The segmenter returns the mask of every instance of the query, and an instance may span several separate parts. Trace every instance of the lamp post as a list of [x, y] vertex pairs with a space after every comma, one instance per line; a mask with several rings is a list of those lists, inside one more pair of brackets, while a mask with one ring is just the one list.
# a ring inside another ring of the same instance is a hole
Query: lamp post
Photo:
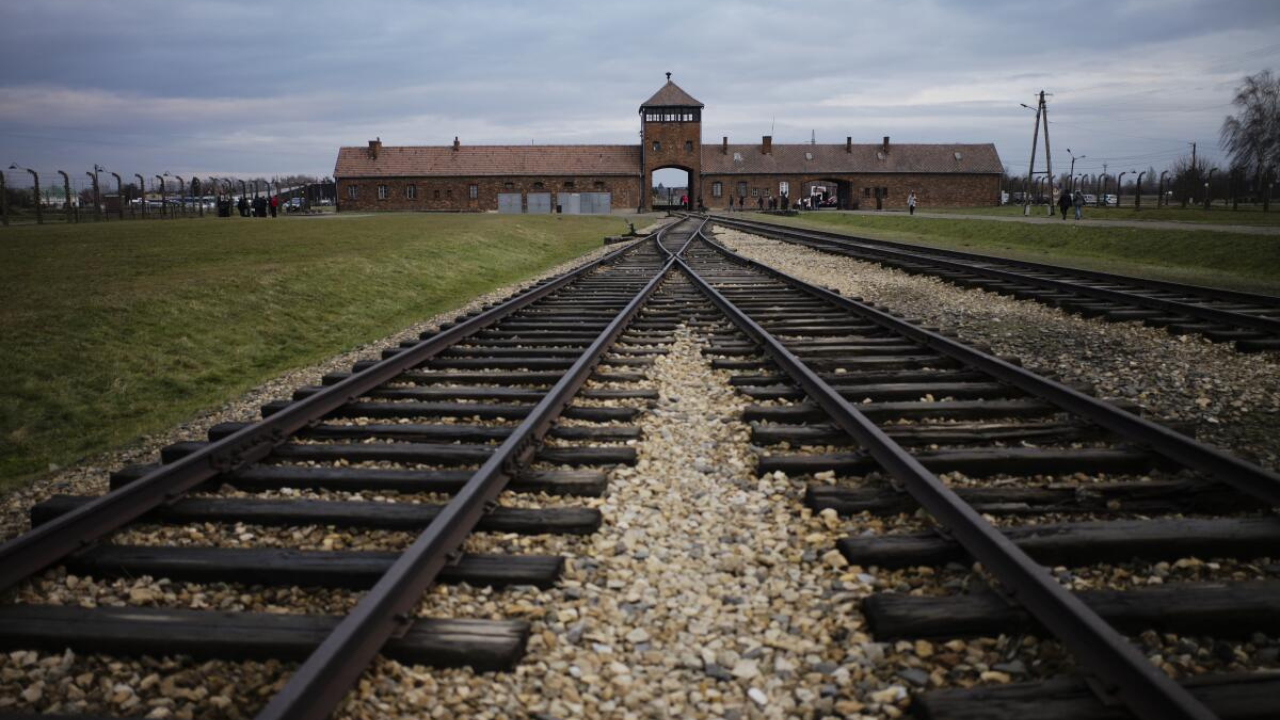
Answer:
[[173, 176], [177, 179], [179, 187], [179, 206], [178, 208], [183, 216], [187, 215], [186, 202], [186, 197], [189, 189], [181, 176]]
[[1141, 206], [1142, 188], [1142, 180], [1146, 173], [1146, 171], [1142, 171], [1138, 176], [1136, 183], [1135, 204], [1135, 212], [1140, 211]]
[[1165, 197], [1165, 176], [1170, 171], [1166, 170], [1161, 172], [1159, 179], [1158, 199], [1157, 206], [1159, 207], [1166, 204]]
[[1211, 182], [1213, 175], [1217, 168], [1211, 168], [1208, 172], [1204, 185], [1205, 191], [1204, 209], [1207, 211], [1211, 209], [1211, 196], [1210, 194]]
[[163, 218], [167, 212], [167, 203], [164, 178], [158, 174], [155, 176], [159, 183], [159, 189], [161, 197], [161, 217]]
[[1072, 152], [1070, 148], [1067, 148], [1067, 152], [1071, 158], [1070, 170], [1069, 175], [1072, 181], [1072, 188], [1073, 192], [1075, 188], [1074, 181], [1075, 183], [1074, 172], [1074, 165], [1077, 159], [1086, 159], [1088, 156], [1082, 155], [1077, 157]]
[[101, 220], [101, 208], [99, 202], [100, 193], [99, 192], [98, 177], [96, 172], [90, 172], [86, 171], [86, 175], [90, 178], [92, 186], [92, 193], [95, 205], [94, 212], [95, 220]]
[[24, 170], [30, 173], [33, 178], [33, 194], [35, 205], [37, 224], [43, 224], [42, 208], [40, 194], [39, 177], [37, 172], [30, 168], [19, 166], [15, 163], [12, 163], [8, 169], [14, 170]]
[[124, 218], [124, 201], [122, 179], [120, 175], [114, 172], [109, 173], [116, 179], [117, 183], [118, 207], [118, 218], [123, 221]]
[[1097, 207], [1102, 207], [1104, 203], [1104, 197], [1106, 185], [1106, 180], [1107, 174], [1104, 172], [1098, 176], [1098, 185], [1096, 195], [1096, 203]]
[[1119, 175], [1117, 181], [1117, 208], [1119, 208], [1121, 203], [1122, 189], [1122, 181], [1125, 174], [1129, 174], [1136, 171], [1130, 170], [1132, 171], [1122, 171]]
[[144, 220], [147, 214], [147, 202], [145, 184], [145, 179], [140, 173], [136, 173], [135, 176], [139, 182], [138, 186], [141, 197], [141, 213]]

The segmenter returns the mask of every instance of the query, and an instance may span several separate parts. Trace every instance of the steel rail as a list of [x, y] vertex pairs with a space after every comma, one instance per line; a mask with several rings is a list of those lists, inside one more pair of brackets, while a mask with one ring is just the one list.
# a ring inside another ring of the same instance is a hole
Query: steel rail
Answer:
[[349, 377], [170, 464], [160, 466], [134, 482], [99, 497], [78, 508], [0, 545], [0, 590], [4, 590], [160, 506], [177, 500], [181, 495], [220, 474], [231, 471], [265, 457], [292, 434], [377, 387], [432, 358], [468, 336], [549, 295], [595, 269], [615, 261], [651, 238], [644, 238], [524, 292], [424, 340]]
[[1104, 428], [1145, 446], [1154, 452], [1189, 468], [1194, 469], [1272, 506], [1280, 506], [1280, 475], [1193, 439], [1101, 400], [975, 349], [939, 333], [922, 328], [864, 303], [852, 300], [830, 290], [812, 285], [772, 267], [739, 255], [718, 244], [707, 241], [726, 256], [797, 287], [814, 296], [849, 310], [890, 331], [907, 337], [944, 355], [989, 374], [1000, 381], [1043, 399], [1071, 413], [1089, 420]]
[[442, 510], [432, 522], [291, 677], [285, 686], [257, 716], [257, 720], [318, 720], [328, 717], [389, 638], [411, 626], [414, 606], [510, 480], [533, 453], [550, 426], [566, 408], [602, 358], [675, 265], [674, 258], [668, 260], [601, 333]]
[[697, 287], [741, 330], [762, 345], [764, 351], [832, 418], [833, 422], [852, 437], [942, 525], [948, 529], [959, 544], [998, 579], [1006, 592], [1065, 644], [1077, 658], [1106, 684], [1136, 715], [1147, 720], [1214, 720], [1216, 716], [1154, 665], [1128, 641], [979, 514], [790, 351], [786, 347], [706, 281], [681, 258], [675, 258]]
[[1217, 300], [1254, 303], [1280, 309], [1280, 297], [1245, 292], [1222, 288], [1123, 275], [1088, 269], [1049, 264], [1022, 259], [1008, 258], [965, 251], [879, 239], [875, 239], [835, 232], [781, 225], [762, 220], [748, 220], [720, 215], [710, 215], [713, 220], [804, 234], [822, 240], [830, 240], [836, 242], [853, 242], [920, 252], [927, 254], [979, 262], [994, 262], [1032, 270], [1048, 272], [1064, 272], [1095, 280], [1107, 282], [1130, 283], [1157, 289], [1205, 296]]
[[[1245, 327], [1274, 335], [1280, 335], [1280, 320], [1266, 317], [1144, 295], [1082, 285], [1068, 281], [1026, 275], [1013, 271], [952, 260], [917, 251], [899, 250], [874, 244], [858, 245], [866, 241], [854, 238], [839, 241], [822, 239], [808, 241], [796, 239], [804, 231], [776, 230], [771, 225], [769, 231], [781, 236], [792, 236], [792, 242], [815, 245], [820, 249], [842, 249], [906, 261], [932, 263], [942, 268], [984, 275], [997, 279], [1028, 284], [1117, 303], [1174, 313], [1233, 327]], [[987, 258], [983, 262], [1002, 263], [1000, 258]], [[739, 227], [750, 227], [760, 230], [760, 225], [743, 224]], [[725, 224], [732, 225], [742, 221], [722, 220]], [[1141, 279], [1127, 279], [1130, 283], [1141, 284]], [[1062, 272], [1068, 268], [1054, 268], [1053, 272]], [[846, 247], [842, 244], [852, 245], [857, 247]]]

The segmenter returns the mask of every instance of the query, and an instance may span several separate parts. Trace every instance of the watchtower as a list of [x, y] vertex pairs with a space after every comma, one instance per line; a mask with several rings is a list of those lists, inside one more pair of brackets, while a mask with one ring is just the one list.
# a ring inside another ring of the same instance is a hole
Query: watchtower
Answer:
[[668, 71], [666, 84], [640, 106], [641, 128], [641, 160], [642, 180], [640, 210], [649, 209], [652, 205], [653, 171], [669, 168], [677, 168], [688, 172], [688, 190], [691, 204], [696, 208], [701, 174], [701, 112], [704, 105], [671, 81]]

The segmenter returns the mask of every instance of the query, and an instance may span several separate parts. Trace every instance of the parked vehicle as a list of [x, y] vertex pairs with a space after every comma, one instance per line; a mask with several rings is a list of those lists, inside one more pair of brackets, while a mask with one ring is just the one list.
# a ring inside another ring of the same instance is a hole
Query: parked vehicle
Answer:
[[1103, 203], [1107, 206], [1118, 206], [1118, 197], [1113, 194], [1103, 194]]
[[1090, 193], [1085, 193], [1082, 195], [1084, 204], [1093, 205], [1097, 203], [1097, 195]]

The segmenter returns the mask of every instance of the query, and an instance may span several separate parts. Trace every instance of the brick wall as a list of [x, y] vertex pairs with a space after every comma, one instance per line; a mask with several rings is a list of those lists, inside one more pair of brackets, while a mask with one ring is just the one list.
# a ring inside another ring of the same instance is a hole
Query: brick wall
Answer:
[[[668, 167], [677, 167], [691, 171], [690, 184], [696, 188], [701, 171], [701, 147], [700, 134], [701, 122], [645, 122], [643, 127], [644, 135], [642, 150], [644, 162], [643, 188], [645, 188], [645, 205], [651, 208], [652, 204], [648, 189], [653, 187], [652, 171]], [[652, 144], [656, 141], [660, 143], [659, 150], [655, 151]], [[685, 142], [691, 143], [688, 150]]]
[[[880, 173], [816, 176], [788, 175], [708, 175], [702, 178], [701, 190], [705, 205], [713, 209], [724, 209], [728, 204], [730, 196], [737, 197], [738, 182], [746, 182], [748, 188], [746, 202], [749, 207], [754, 207], [756, 199], [752, 194], [753, 189], [760, 195], [778, 197], [780, 182], [789, 183], [789, 197], [795, 202], [805, 195], [804, 185], [811, 182], [834, 181], [845, 182], [862, 209], [875, 209], [874, 189], [869, 196], [865, 190], [877, 187], [888, 188], [882, 205], [886, 209], [905, 209], [908, 192], [914, 190], [917, 196], [918, 208], [996, 205], [998, 203], [1000, 176], [969, 174], [893, 174]], [[713, 197], [713, 185], [716, 181], [724, 184], [721, 197]]]
[[[550, 192], [554, 209], [557, 193], [611, 192], [611, 208], [634, 210], [639, 204], [640, 178], [633, 176], [562, 176], [558, 177], [502, 177], [456, 178], [420, 177], [412, 178], [338, 178], [337, 183], [338, 211], [451, 211], [476, 212], [497, 211], [499, 194], [509, 192]], [[378, 188], [381, 184], [387, 187], [387, 199], [378, 200]], [[415, 188], [415, 199], [408, 198], [405, 191], [409, 185]], [[476, 185], [477, 198], [470, 198], [470, 185]], [[351, 199], [349, 193], [352, 186], [356, 187], [356, 199]], [[565, 182], [573, 182], [571, 189], [565, 186]]]

